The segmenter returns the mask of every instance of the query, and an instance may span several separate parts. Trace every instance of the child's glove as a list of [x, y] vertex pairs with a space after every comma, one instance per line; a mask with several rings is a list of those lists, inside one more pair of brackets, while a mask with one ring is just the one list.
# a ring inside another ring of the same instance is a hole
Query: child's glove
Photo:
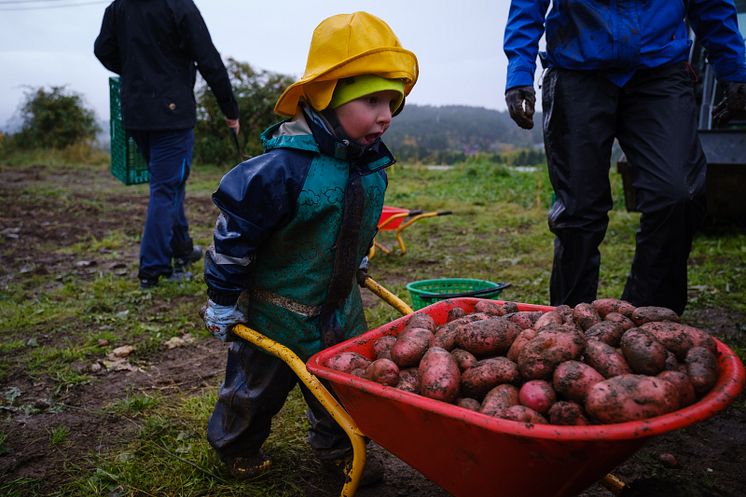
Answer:
[[209, 299], [203, 315], [203, 317], [206, 327], [212, 335], [224, 342], [232, 341], [232, 337], [230, 331], [235, 324], [247, 322], [245, 314], [234, 305], [220, 305]]
[[356, 278], [357, 282], [361, 287], [365, 287], [365, 281], [368, 276], [368, 272], [369, 263], [368, 258], [366, 255], [362, 260], [356, 272]]

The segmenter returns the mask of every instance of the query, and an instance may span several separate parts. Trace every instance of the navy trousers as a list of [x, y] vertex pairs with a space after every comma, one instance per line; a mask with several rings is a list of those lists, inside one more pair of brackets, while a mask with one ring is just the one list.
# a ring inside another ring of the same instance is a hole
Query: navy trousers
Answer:
[[235, 457], [256, 455], [271, 432], [272, 418], [278, 413], [286, 401], [289, 394], [296, 384], [300, 384], [302, 394], [308, 406], [307, 415], [309, 423], [308, 441], [318, 458], [329, 460], [340, 459], [352, 453], [351, 444], [346, 434], [308, 389], [299, 380], [291, 368], [278, 358], [257, 350], [242, 340], [230, 342], [224, 382], [221, 386], [215, 408], [209, 419], [207, 435], [208, 441], [224, 462]]
[[141, 240], [139, 278], [156, 278], [160, 276], [170, 276], [172, 272], [172, 258], [188, 255], [192, 251], [193, 243], [189, 235], [189, 228], [184, 210], [185, 188], [190, 171], [194, 138], [193, 128], [181, 130], [128, 130], [148, 163], [150, 178], [150, 196], [143, 234]]
[[553, 267], [550, 283], [551, 305], [574, 305], [596, 299], [601, 259], [599, 249], [608, 225], [608, 212], [613, 206], [609, 179], [610, 159], [613, 141], [617, 139], [628, 160], [641, 218], [632, 265], [621, 297], [636, 306], [664, 306], [682, 314], [687, 300], [687, 263], [695, 231], [704, 219], [705, 209], [704, 195], [706, 162], [697, 134], [696, 107], [691, 76], [682, 62], [640, 71], [623, 87], [619, 88], [598, 72], [550, 69], [544, 77], [542, 92], [544, 120], [544, 134], [549, 176], [557, 198], [549, 213], [549, 228], [555, 234]]

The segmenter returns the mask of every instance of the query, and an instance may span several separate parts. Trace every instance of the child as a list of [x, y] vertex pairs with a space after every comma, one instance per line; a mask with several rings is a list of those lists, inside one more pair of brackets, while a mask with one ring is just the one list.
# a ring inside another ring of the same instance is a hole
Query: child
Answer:
[[[304, 76], [285, 90], [276, 103], [275, 113], [291, 118], [267, 129], [261, 137], [266, 153], [238, 165], [224, 176], [212, 199], [221, 211], [216, 224], [213, 245], [205, 257], [205, 275], [209, 298], [204, 317], [208, 329], [219, 339], [230, 342], [232, 325], [241, 322], [290, 348], [304, 361], [318, 351], [367, 330], [355, 273], [370, 248], [382, 208], [387, 181], [384, 169], [394, 163], [394, 158], [380, 139], [418, 78], [417, 56], [402, 47], [387, 23], [365, 11], [328, 17], [314, 30]], [[270, 460], [260, 449], [270, 433], [272, 417], [280, 410], [298, 380], [286, 363], [239, 340], [230, 344], [224, 382], [208, 425], [208, 439], [233, 476], [240, 479], [256, 476], [269, 468]], [[341, 469], [352, 454], [349, 438], [302, 383], [300, 388], [309, 408], [309, 444], [326, 467]], [[370, 457], [360, 485], [381, 479], [383, 467]], [[246, 305], [237, 305], [239, 296], [248, 297]]]

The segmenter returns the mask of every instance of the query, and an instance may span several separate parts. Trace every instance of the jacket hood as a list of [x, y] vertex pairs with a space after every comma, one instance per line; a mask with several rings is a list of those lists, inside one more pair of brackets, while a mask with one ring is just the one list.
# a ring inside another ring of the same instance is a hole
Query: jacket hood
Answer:
[[394, 156], [380, 139], [371, 145], [364, 147], [336, 136], [330, 123], [322, 115], [301, 103], [293, 119], [283, 121], [272, 126], [263, 132], [260, 138], [265, 152], [274, 149], [283, 148], [300, 150], [327, 155], [343, 161], [349, 162], [359, 168], [364, 175], [391, 166], [396, 162]]
[[359, 11], [351, 14], [340, 14], [327, 18], [318, 25], [313, 33], [305, 71], [301, 79], [287, 88], [279, 98], [275, 107], [275, 112], [280, 115], [290, 117], [295, 115], [300, 101], [306, 101], [313, 109], [320, 110], [326, 109], [330, 102], [337, 82], [340, 79], [367, 74], [374, 74], [387, 79], [401, 79], [404, 84], [404, 96], [408, 95], [418, 79], [418, 62], [414, 53], [403, 48], [391, 28], [381, 19], [366, 12]]

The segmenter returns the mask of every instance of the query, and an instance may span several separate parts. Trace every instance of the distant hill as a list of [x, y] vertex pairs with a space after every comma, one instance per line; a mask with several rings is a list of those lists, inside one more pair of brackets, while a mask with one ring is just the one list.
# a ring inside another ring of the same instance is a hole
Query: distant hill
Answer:
[[401, 114], [396, 117], [392, 126], [383, 139], [400, 160], [422, 162], [452, 163], [475, 153], [502, 154], [520, 149], [533, 149], [542, 147], [543, 141], [541, 130], [541, 113], [534, 116], [535, 127], [529, 131], [519, 128], [511, 119], [507, 111], [503, 112], [480, 107], [462, 106], [426, 106], [407, 104]]

